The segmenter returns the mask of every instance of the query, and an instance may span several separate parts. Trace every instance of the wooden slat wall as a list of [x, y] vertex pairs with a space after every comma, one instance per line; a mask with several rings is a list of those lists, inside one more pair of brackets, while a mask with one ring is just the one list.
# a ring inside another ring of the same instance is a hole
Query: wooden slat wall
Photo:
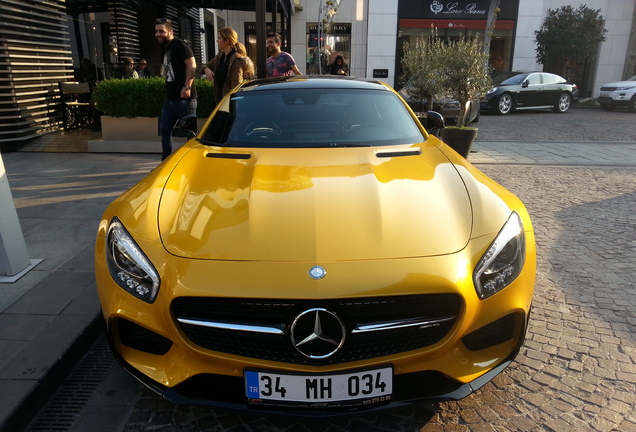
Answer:
[[189, 34], [183, 36], [189, 43], [194, 53], [197, 65], [202, 65], [203, 58], [202, 41], [202, 34], [200, 30], [203, 26], [200, 15], [199, 9], [195, 8], [191, 8], [186, 15], [189, 23], [191, 23], [191, 28], [187, 29]]
[[140, 56], [138, 27], [137, 20], [137, 13], [131, 7], [129, 2], [117, 1], [113, 2], [109, 2], [108, 6], [111, 13], [111, 20], [110, 22], [113, 35], [116, 35], [118, 42], [119, 58], [129, 57], [135, 60]]
[[[65, 0], [0, 0], [0, 150], [16, 150], [22, 142], [46, 132], [61, 129], [61, 121], [58, 82], [74, 80], [74, 74], [66, 6]], [[111, 16], [110, 24], [118, 38], [119, 56], [137, 59], [140, 55], [137, 13], [133, 8], [134, 2], [122, 0], [90, 3], [109, 9]], [[201, 25], [198, 8], [185, 9], [165, 4], [166, 17], [171, 18], [175, 24], [175, 34], [191, 43], [198, 64], [202, 61], [202, 38], [199, 29]], [[179, 13], [185, 13], [188, 23], [187, 28], [179, 28]]]
[[22, 141], [37, 136], [42, 132], [59, 128], [60, 120], [57, 108], [59, 104], [58, 82], [73, 79], [73, 67], [70, 48], [68, 26], [65, 16], [65, 0], [0, 0], [0, 80], [0, 149], [13, 148]]

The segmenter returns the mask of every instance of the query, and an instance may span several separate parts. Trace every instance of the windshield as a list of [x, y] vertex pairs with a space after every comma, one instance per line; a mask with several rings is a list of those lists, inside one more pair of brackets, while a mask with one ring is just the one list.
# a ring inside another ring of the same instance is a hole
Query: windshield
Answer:
[[421, 142], [424, 138], [401, 100], [393, 93], [381, 90], [339, 89], [322, 88], [318, 89], [261, 90], [246, 90], [233, 95], [218, 111], [202, 137], [203, 144], [237, 147], [287, 147], [291, 148], [369, 146], [407, 144]]

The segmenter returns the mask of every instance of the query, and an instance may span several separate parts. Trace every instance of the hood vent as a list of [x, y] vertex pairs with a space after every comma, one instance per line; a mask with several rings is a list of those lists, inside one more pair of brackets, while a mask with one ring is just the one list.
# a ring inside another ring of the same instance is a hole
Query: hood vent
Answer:
[[251, 158], [251, 154], [247, 153], [208, 153], [207, 152], [206, 157], [212, 158], [231, 159], [249, 159]]
[[414, 156], [418, 156], [422, 153], [420, 149], [416, 149], [414, 150], [397, 151], [389, 152], [380, 152], [376, 153], [376, 157], [381, 158], [391, 158], [395, 157]]

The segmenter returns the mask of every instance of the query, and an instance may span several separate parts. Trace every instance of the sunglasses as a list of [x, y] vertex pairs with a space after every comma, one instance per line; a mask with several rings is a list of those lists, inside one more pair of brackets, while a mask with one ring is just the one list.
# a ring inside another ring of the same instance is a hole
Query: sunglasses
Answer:
[[160, 18], [156, 19], [154, 24], [156, 25], [159, 24], [168, 24], [172, 25], [172, 21], [170, 19], [164, 18]]

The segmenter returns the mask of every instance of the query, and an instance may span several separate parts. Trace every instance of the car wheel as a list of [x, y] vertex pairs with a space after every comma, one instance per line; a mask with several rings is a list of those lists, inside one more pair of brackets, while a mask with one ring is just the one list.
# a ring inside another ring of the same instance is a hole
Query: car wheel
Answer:
[[636, 112], [636, 95], [634, 95], [631, 99], [628, 105], [628, 107], [629, 111], [634, 112]]
[[497, 113], [503, 115], [507, 114], [512, 111], [513, 106], [513, 102], [511, 94], [502, 94], [499, 98], [497, 102], [496, 109]]
[[568, 93], [564, 93], [562, 94], [561, 94], [555, 106], [554, 107], [554, 112], [559, 113], [564, 113], [568, 111], [571, 105], [571, 97]]

